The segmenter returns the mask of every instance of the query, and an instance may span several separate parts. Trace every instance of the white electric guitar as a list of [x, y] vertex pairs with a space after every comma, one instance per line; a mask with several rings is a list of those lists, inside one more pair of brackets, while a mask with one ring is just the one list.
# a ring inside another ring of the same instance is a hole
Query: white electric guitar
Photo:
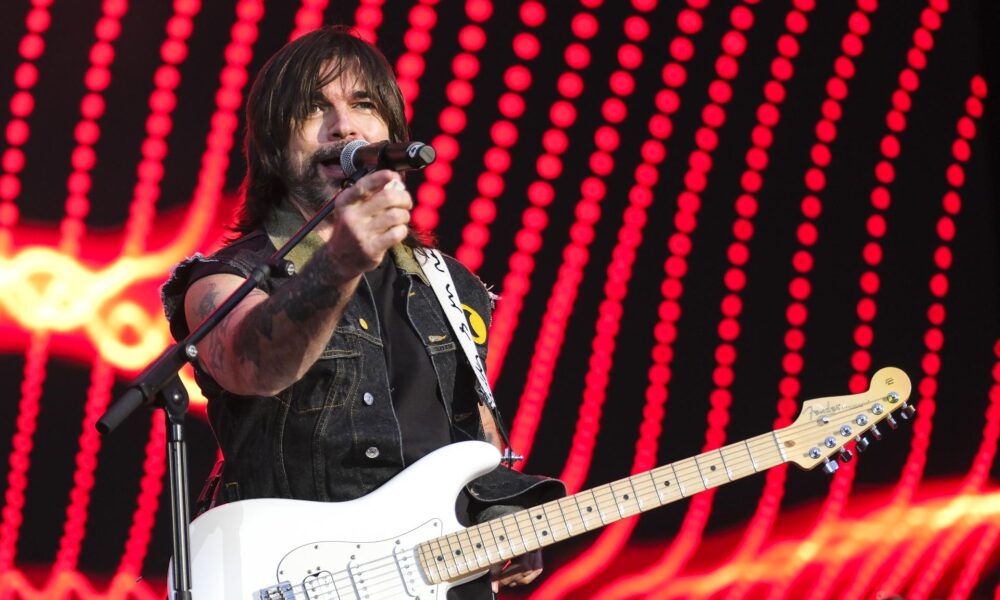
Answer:
[[460, 525], [454, 513], [455, 499], [467, 482], [497, 467], [501, 455], [485, 442], [464, 442], [446, 446], [423, 458], [371, 494], [351, 502], [331, 503], [273, 499], [238, 501], [208, 511], [191, 524], [192, 590], [194, 599], [312, 600], [317, 599], [444, 599], [448, 588], [484, 574], [488, 568], [520, 555], [790, 461], [807, 470], [821, 464], [828, 474], [836, 471], [837, 457], [846, 462], [852, 455], [844, 446], [853, 440], [860, 452], [868, 446], [867, 433], [880, 440], [877, 424], [884, 420], [895, 429], [894, 412], [911, 419], [915, 409], [906, 403], [912, 387], [908, 376], [897, 368], [883, 368], [874, 375], [867, 393], [808, 400], [793, 425], [468, 528]]

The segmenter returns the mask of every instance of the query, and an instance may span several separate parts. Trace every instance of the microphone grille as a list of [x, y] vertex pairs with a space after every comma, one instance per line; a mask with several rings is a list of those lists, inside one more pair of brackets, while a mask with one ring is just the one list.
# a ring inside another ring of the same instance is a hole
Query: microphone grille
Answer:
[[354, 155], [362, 147], [369, 145], [367, 141], [359, 139], [348, 143], [341, 151], [340, 160], [341, 167], [345, 175], [349, 177], [353, 175], [357, 168], [354, 163]]

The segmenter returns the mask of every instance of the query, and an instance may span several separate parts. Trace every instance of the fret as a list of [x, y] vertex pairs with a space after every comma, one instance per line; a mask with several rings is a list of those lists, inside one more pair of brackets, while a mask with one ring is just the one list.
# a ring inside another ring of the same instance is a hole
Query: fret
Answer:
[[522, 538], [522, 542], [525, 552], [539, 548], [541, 544], [535, 531], [534, 524], [528, 511], [520, 511], [511, 515], [517, 524]]
[[674, 476], [672, 467], [668, 466], [663, 466], [657, 468], [650, 472], [651, 476], [655, 483], [655, 488], [660, 504], [663, 505], [674, 501], [682, 497]]
[[670, 467], [673, 477], [673, 481], [681, 497], [686, 497], [684, 489], [684, 484], [678, 477], [676, 469], [673, 462], [668, 465]]
[[772, 431], [773, 438], [776, 446], [781, 457], [783, 462], [787, 462], [788, 459], [783, 450], [782, 445], [778, 437], [777, 431]]
[[755, 472], [759, 472], [759, 468], [757, 467], [757, 463], [756, 459], [753, 455], [748, 440], [744, 440], [743, 443], [747, 451], [747, 455], [749, 456], [752, 466]]
[[525, 511], [528, 515], [529, 520], [532, 525], [536, 539], [540, 547], [550, 545], [556, 541], [553, 535], [551, 525], [548, 521], [543, 510], [537, 508]]
[[449, 545], [453, 548], [453, 558], [456, 568], [460, 573], [465, 574], [476, 569], [469, 564], [470, 559], [469, 554], [473, 553], [471, 547], [464, 545], [459, 531], [448, 536]]
[[660, 506], [665, 505], [664, 496], [667, 488], [663, 486], [661, 481], [657, 476], [658, 468], [645, 473], [649, 480], [649, 484], [651, 488], [649, 492]]
[[724, 447], [716, 451], [719, 455], [720, 461], [721, 459], [722, 466], [729, 481], [733, 481], [733, 473], [727, 462], [723, 450], [726, 448]]
[[566, 518], [559, 503], [557, 502], [549, 502], [542, 505], [543, 510], [549, 523], [553, 523], [552, 530], [552, 535], [558, 542], [572, 537], [573, 533], [569, 522]]
[[580, 506], [581, 517], [587, 530], [598, 528], [604, 526], [605, 522], [601, 516], [600, 511], [597, 505], [597, 499], [593, 489], [580, 493], [573, 496], [577, 501]]
[[474, 566], [470, 564], [473, 570], [478, 570], [483, 567], [481, 556], [481, 543], [478, 549], [471, 536], [470, 529], [465, 529], [457, 533], [461, 536], [464, 532], [464, 536], [467, 541], [467, 545], [464, 545], [465, 551], [467, 558], [474, 559], [476, 564]]
[[627, 479], [614, 482], [609, 486], [613, 495], [613, 499], [616, 505], [618, 512], [618, 517], [625, 518], [634, 514], [641, 512], [631, 483]]
[[619, 509], [615, 501], [614, 492], [608, 484], [592, 489], [602, 521], [606, 524], [616, 521], [620, 518]]
[[694, 457], [694, 461], [705, 489], [716, 487], [731, 480], [725, 473], [725, 469], [717, 458], [715, 452], [710, 452]]
[[576, 533], [581, 533], [588, 530], [584, 521], [576, 495], [572, 495], [557, 500], [556, 503], [566, 519], [567, 526], [567, 530], [570, 531], [575, 527], [582, 530]]
[[490, 527], [491, 532], [495, 540], [497, 551], [502, 560], [506, 560], [516, 555], [512, 545], [509, 541], [505, 526], [500, 519], [494, 519], [487, 522]]
[[454, 563], [453, 556], [454, 549], [452, 548], [447, 536], [436, 538], [440, 543], [440, 552], [438, 555], [439, 564], [444, 565], [449, 580], [459, 574], [458, 570]]
[[694, 493], [704, 491], [707, 487], [699, 470], [697, 461], [693, 458], [683, 460], [673, 463], [685, 496], [688, 496]]
[[770, 436], [766, 434], [748, 440], [748, 445], [752, 449], [754, 457], [759, 470], [766, 469], [786, 461], [779, 447], [775, 453], [774, 439]]
[[[437, 581], [444, 581], [439, 569], [432, 550], [429, 542], [419, 544], [420, 561], [424, 571], [429, 579]], [[430, 572], [433, 568], [433, 574]]]
[[632, 477], [625, 478], [632, 491], [632, 495], [637, 505], [637, 511], [640, 512], [644, 511], [644, 504], [643, 499], [636, 487], [636, 480]]
[[[480, 555], [485, 558], [486, 566], [491, 565], [495, 562], [492, 557], [490, 552], [491, 546], [483, 537], [483, 525], [478, 525], [467, 529], [471, 542], [475, 548], [478, 561]], [[479, 562], [482, 563], [481, 559]]]
[[501, 518], [504, 528], [507, 533], [507, 538], [513, 553], [516, 556], [524, 553], [524, 538], [516, 519], [511, 515], [507, 515]]

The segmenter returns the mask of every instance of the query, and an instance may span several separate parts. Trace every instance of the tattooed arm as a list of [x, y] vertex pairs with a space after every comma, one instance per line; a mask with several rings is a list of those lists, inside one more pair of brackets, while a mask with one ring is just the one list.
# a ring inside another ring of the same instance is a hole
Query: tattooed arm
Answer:
[[[338, 197], [337, 206], [321, 234], [327, 240], [301, 272], [270, 295], [255, 289], [198, 345], [200, 365], [224, 388], [239, 395], [274, 395], [301, 378], [318, 358], [331, 336], [363, 273], [379, 265], [387, 250], [405, 237], [412, 200], [401, 184], [386, 185], [399, 179], [399, 174], [388, 171], [379, 171], [365, 177]], [[195, 281], [185, 295], [185, 315], [190, 328], [196, 327], [244, 281], [238, 276], [217, 273]]]

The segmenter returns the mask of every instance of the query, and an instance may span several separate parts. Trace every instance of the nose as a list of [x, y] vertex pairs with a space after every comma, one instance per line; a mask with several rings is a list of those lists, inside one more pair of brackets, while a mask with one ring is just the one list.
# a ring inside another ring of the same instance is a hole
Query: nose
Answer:
[[334, 107], [327, 111], [324, 126], [327, 138], [332, 141], [347, 139], [352, 139], [358, 137], [359, 133], [357, 124], [349, 110]]

